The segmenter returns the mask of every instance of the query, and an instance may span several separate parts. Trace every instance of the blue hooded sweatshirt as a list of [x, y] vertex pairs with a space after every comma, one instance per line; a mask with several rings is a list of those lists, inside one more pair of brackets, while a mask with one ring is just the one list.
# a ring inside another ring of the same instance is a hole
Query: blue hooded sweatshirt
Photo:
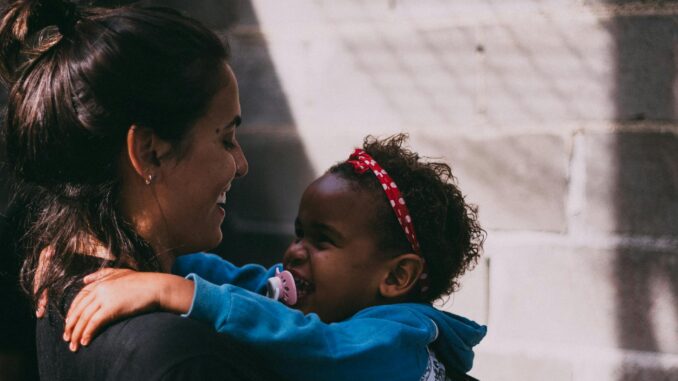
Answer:
[[419, 381], [427, 370], [431, 349], [448, 370], [448, 375], [468, 372], [472, 366], [474, 354], [472, 349], [486, 335], [486, 327], [465, 318], [436, 309], [429, 304], [405, 303], [374, 306], [362, 310], [344, 321], [326, 324], [314, 313], [305, 314], [263, 296], [267, 279], [272, 276], [279, 265], [269, 269], [256, 265], [237, 267], [215, 255], [205, 253], [179, 257], [172, 271], [195, 281], [195, 292], [192, 305], [186, 316], [209, 323], [219, 332], [248, 347], [272, 369], [286, 378], [298, 380], [374, 380], [379, 379], [411, 381]]

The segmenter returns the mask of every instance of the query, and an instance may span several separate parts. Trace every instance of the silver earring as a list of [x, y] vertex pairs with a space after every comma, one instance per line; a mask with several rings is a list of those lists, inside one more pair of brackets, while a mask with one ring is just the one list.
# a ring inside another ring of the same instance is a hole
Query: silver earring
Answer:
[[153, 180], [153, 174], [148, 174], [148, 175], [145, 180], [145, 184], [148, 185], [150, 185]]

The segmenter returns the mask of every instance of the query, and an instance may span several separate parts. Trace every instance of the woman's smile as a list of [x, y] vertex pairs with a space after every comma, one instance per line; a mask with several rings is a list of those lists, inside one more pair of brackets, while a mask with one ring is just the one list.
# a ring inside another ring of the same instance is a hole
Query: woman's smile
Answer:
[[172, 248], [179, 248], [175, 254], [208, 250], [217, 246], [222, 238], [221, 225], [226, 213], [227, 194], [234, 179], [244, 176], [248, 169], [247, 161], [236, 137], [236, 129], [241, 120], [241, 113], [238, 92], [237, 81], [229, 66], [224, 64], [221, 77], [222, 86], [213, 98], [205, 115], [196, 122], [188, 137], [190, 144], [182, 156], [173, 160], [162, 167], [165, 181], [162, 185], [162, 197], [159, 196], [162, 215], [169, 228], [167, 235]]

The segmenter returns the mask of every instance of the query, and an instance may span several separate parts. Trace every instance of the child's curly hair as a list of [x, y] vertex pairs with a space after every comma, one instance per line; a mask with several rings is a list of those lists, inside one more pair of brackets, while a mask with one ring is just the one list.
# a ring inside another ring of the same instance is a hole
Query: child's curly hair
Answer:
[[[425, 301], [431, 302], [446, 294], [456, 291], [459, 286], [459, 278], [468, 270], [472, 269], [480, 256], [486, 233], [480, 226], [477, 216], [477, 206], [466, 203], [463, 195], [457, 186], [449, 165], [441, 162], [423, 162], [418, 154], [402, 147], [408, 138], [407, 134], [398, 134], [382, 140], [369, 135], [364, 140], [363, 149], [387, 171], [397, 184], [409, 210], [420, 246], [422, 256], [427, 260], [429, 276], [429, 290], [421, 295]], [[402, 253], [412, 252], [412, 248], [405, 235], [384, 193], [381, 185], [371, 171], [360, 174], [356, 173], [352, 165], [346, 162], [342, 162], [331, 167], [328, 171], [354, 183], [358, 188], [372, 192], [383, 201], [374, 219], [375, 231], [380, 233], [380, 249]]]

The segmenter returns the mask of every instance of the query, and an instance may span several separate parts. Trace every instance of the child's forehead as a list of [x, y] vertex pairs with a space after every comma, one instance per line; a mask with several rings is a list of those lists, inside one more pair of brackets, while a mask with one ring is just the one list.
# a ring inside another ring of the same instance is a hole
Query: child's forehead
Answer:
[[354, 191], [350, 185], [348, 180], [342, 178], [334, 174], [329, 173], [321, 176], [308, 185], [301, 199], [300, 208], [310, 208], [318, 212], [327, 212], [333, 210], [332, 206], [348, 204], [351, 199], [356, 199]]
[[327, 193], [339, 193], [353, 190], [354, 187], [352, 187], [351, 181], [337, 174], [333, 173], [325, 173], [313, 181], [306, 189], [312, 189], [316, 191], [321, 191]]
[[375, 212], [376, 201], [370, 191], [361, 188], [353, 181], [334, 173], [326, 173], [317, 179], [308, 186], [301, 201], [301, 208], [312, 209], [316, 214], [323, 215], [331, 215], [339, 217], [359, 217], [372, 221], [371, 217]]

